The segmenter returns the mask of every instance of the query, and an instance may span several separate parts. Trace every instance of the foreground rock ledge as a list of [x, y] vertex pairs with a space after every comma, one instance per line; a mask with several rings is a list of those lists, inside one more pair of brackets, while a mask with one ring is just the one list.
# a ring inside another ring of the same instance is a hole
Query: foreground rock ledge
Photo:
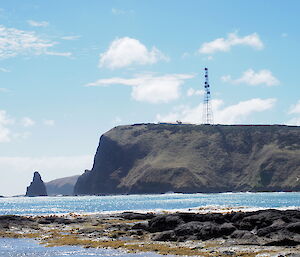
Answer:
[[51, 215], [47, 216], [28, 217], [11, 215], [0, 216], [0, 237], [10, 237], [19, 238], [26, 237], [35, 238], [48, 246], [71, 245], [81, 245], [85, 247], [105, 247], [125, 249], [130, 252], [143, 251], [152, 251], [163, 254], [206, 256], [255, 256], [263, 254], [263, 256], [297, 256], [300, 252], [300, 210], [289, 210], [283, 211], [270, 209], [252, 212], [232, 212], [224, 214], [216, 213], [199, 214], [195, 213], [169, 213], [164, 214], [124, 212], [120, 214], [108, 215], [97, 214], [93, 215], [80, 215], [70, 214], [62, 216]]

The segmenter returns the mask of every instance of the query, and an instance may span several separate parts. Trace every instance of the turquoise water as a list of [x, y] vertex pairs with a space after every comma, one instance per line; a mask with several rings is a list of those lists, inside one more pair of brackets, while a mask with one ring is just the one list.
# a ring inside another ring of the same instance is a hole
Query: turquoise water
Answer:
[[139, 210], [143, 211], [185, 209], [201, 207], [207, 207], [212, 209], [226, 207], [236, 207], [263, 208], [285, 208], [300, 207], [300, 192], [292, 192], [290, 193], [230, 193], [208, 194], [172, 194], [150, 195], [129, 195], [107, 196], [93, 196], [71, 197], [36, 197], [32, 198], [24, 197], [20, 197], [0, 198], [0, 215], [11, 214], [25, 215], [60, 214], [73, 212], [78, 213], [93, 213], [108, 212], [130, 210]]

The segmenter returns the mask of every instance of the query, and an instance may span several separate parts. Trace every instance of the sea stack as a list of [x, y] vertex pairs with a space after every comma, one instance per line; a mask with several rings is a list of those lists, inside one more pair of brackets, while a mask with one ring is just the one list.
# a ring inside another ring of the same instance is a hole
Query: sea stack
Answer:
[[26, 195], [27, 196], [31, 197], [36, 196], [47, 196], [46, 186], [45, 185], [38, 171], [34, 172], [33, 180], [27, 188]]

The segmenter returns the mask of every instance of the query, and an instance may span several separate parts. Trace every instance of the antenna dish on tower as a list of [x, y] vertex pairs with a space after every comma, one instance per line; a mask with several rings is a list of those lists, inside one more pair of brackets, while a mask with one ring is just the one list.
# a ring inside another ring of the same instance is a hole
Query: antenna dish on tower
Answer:
[[211, 105], [211, 95], [209, 82], [208, 75], [208, 68], [205, 68], [205, 79], [204, 90], [205, 90], [203, 106], [203, 112], [202, 123], [205, 124], [213, 124], [213, 113]]

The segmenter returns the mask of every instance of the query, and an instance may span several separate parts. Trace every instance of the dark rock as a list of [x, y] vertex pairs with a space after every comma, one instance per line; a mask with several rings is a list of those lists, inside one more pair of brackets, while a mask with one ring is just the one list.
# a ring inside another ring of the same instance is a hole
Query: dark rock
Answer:
[[14, 227], [31, 228], [35, 228], [37, 227], [37, 223], [36, 222], [33, 218], [15, 215], [2, 215], [4, 216], [0, 216], [0, 227], [4, 228], [2, 229], [7, 229], [13, 226]]
[[132, 226], [133, 231], [134, 230], [147, 230], [145, 231], [149, 230], [149, 225], [146, 223], [138, 223]]
[[295, 222], [297, 223], [294, 223], [287, 225], [286, 229], [289, 231], [299, 234], [300, 234], [300, 222]]
[[183, 224], [179, 225], [174, 231], [177, 237], [189, 238], [191, 236], [195, 236], [197, 239], [206, 240], [219, 237], [221, 235], [219, 227], [215, 224], [211, 222], [201, 222], [193, 221]]
[[211, 223], [207, 223], [209, 224], [205, 224], [198, 235], [197, 234], [198, 239], [205, 240], [211, 239], [212, 238], [216, 238], [220, 237], [220, 230], [218, 225]]
[[29, 197], [38, 196], [47, 196], [47, 193], [45, 185], [38, 171], [34, 172], [33, 181], [29, 184], [31, 185], [27, 187], [26, 196], [31, 196]]
[[132, 220], [146, 220], [154, 218], [156, 215], [152, 213], [140, 213], [128, 212], [124, 212], [119, 216], [123, 218], [123, 219]]
[[171, 214], [169, 215], [165, 215], [159, 216], [154, 218], [149, 221], [149, 231], [152, 232], [159, 232], [168, 230], [172, 230], [184, 222], [178, 215]]
[[272, 241], [270, 242], [265, 244], [265, 246], [296, 246], [300, 244], [300, 241], [296, 241], [292, 239], [286, 238], [281, 238], [283, 239]]
[[[299, 230], [300, 225], [299, 218], [300, 211], [282, 211], [269, 209], [260, 211], [242, 213], [216, 214], [209, 213], [205, 214], [179, 213], [160, 215], [148, 221], [149, 227], [147, 227], [143, 224], [136, 224], [131, 229], [142, 229], [153, 233], [158, 232], [153, 238], [159, 241], [170, 241], [201, 240], [206, 240], [214, 238], [231, 238], [237, 240], [237, 243], [257, 245], [270, 244], [284, 244], [291, 245], [296, 242], [300, 241]], [[289, 223], [285, 222], [289, 219]]]
[[174, 232], [173, 230], [169, 230], [171, 231], [166, 231], [159, 233], [158, 233], [152, 237], [152, 240], [157, 241], [177, 241], [177, 237]]
[[285, 222], [281, 219], [279, 220], [274, 221], [272, 225], [267, 227], [262, 228], [257, 230], [257, 236], [262, 237], [269, 235], [272, 233], [282, 230], [284, 230], [286, 227], [286, 222]]
[[54, 217], [48, 216], [46, 217], [41, 217], [37, 219], [37, 222], [40, 224], [54, 224], [52, 223], [60, 224], [69, 225], [67, 224], [77, 223], [77, 220], [68, 219], [60, 217], [56, 217], [56, 216]]
[[206, 222], [190, 221], [192, 222], [185, 223], [178, 226], [174, 231], [177, 236], [181, 236], [196, 235], [200, 234], [201, 230], [203, 229], [205, 225], [210, 225], [210, 222]]
[[231, 223], [225, 223], [223, 224], [219, 227], [220, 231], [220, 235], [225, 236], [227, 236], [233, 233], [236, 229], [236, 227]]
[[[249, 191], [300, 191], [300, 185], [295, 178], [299, 175], [300, 159], [300, 126], [238, 126], [224, 125], [204, 126], [190, 124], [186, 125], [160, 124], [136, 124], [134, 125], [116, 127], [102, 135], [95, 156], [92, 170], [86, 170], [84, 174], [79, 177], [74, 189], [76, 194], [104, 194], [127, 193], [164, 193], [168, 191], [189, 193], [200, 192]], [[253, 224], [261, 228], [268, 225], [268, 220]], [[230, 176], [225, 174], [230, 171]], [[265, 149], [269, 149], [266, 153]]]
[[282, 211], [270, 209], [269, 210], [259, 211], [256, 212], [251, 215], [251, 214], [242, 219], [242, 220], [239, 224], [239, 228], [243, 230], [251, 230], [255, 228], [259, 229], [262, 228], [272, 225], [273, 221], [280, 219], [283, 215]]
[[249, 244], [258, 245], [258, 237], [249, 231], [245, 230], [236, 230], [231, 234], [231, 238], [238, 239], [239, 239], [242, 244]]

